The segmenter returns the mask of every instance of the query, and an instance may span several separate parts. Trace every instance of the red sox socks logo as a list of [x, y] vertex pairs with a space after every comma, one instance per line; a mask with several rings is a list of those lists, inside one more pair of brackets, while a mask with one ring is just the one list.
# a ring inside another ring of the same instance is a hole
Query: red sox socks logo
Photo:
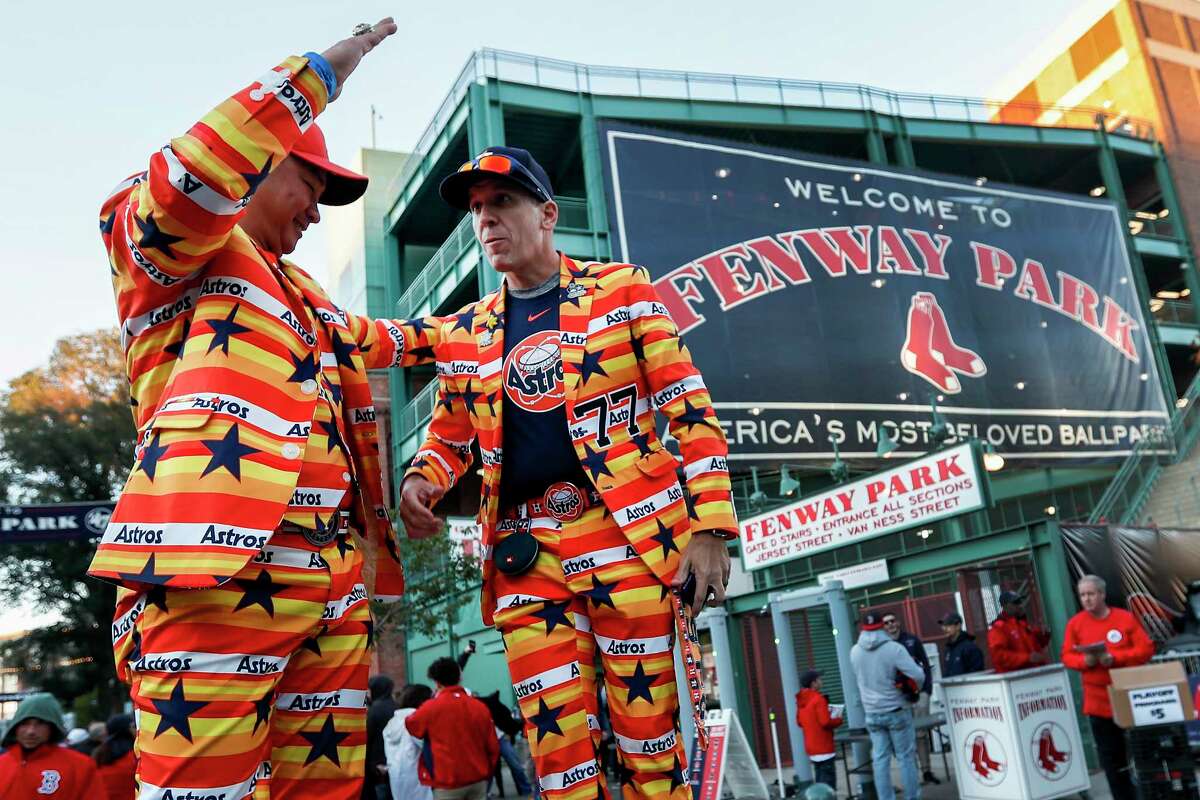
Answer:
[[974, 378], [982, 377], [987, 371], [985, 363], [974, 351], [959, 346], [954, 341], [936, 297], [931, 293], [917, 291], [912, 298], [908, 316], [906, 339], [901, 351], [901, 362], [906, 369], [931, 383], [944, 393], [955, 394], [961, 391], [962, 386], [955, 372]]
[[[1035, 769], [1047, 780], [1057, 780], [1065, 775], [1069, 769], [1071, 756], [1068, 739], [1064, 730], [1058, 725], [1047, 722], [1034, 731], [1032, 742]], [[1060, 745], [1069, 749], [1059, 750]]]
[[532, 412], [543, 412], [553, 410], [564, 402], [565, 396], [560, 348], [560, 334], [556, 329], [532, 334], [514, 346], [505, 358], [503, 366], [506, 397], [524, 410]]
[[967, 736], [968, 748], [964, 751], [969, 754], [969, 774], [977, 781], [989, 786], [995, 786], [1002, 782], [1007, 773], [1007, 763], [1003, 760], [996, 760], [1006, 758], [1003, 747], [995, 736], [985, 731], [977, 731]]

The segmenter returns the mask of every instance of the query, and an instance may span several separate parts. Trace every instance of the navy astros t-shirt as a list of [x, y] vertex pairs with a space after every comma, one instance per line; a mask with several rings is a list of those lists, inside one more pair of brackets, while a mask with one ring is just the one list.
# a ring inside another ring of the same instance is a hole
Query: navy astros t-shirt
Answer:
[[500, 493], [501, 508], [540, 497], [552, 483], [568, 481], [586, 489], [589, 485], [570, 438], [567, 425], [559, 326], [559, 287], [555, 284], [542, 294], [531, 298], [518, 298], [510, 290], [507, 294], [504, 326], [503, 401], [503, 458]]

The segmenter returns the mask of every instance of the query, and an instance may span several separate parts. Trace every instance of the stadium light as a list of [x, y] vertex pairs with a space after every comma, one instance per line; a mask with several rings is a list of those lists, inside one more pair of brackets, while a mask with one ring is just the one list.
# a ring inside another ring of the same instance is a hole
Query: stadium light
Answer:
[[759, 482], [757, 467], [752, 467], [752, 481], [754, 490], [750, 496], [749, 501], [751, 505], [761, 505], [766, 503], [768, 499], [767, 495], [761, 489]]
[[991, 472], [996, 472], [1004, 468], [1005, 460], [996, 450], [992, 443], [988, 442], [984, 444], [983, 463], [986, 471]]
[[876, 457], [885, 459], [891, 457], [893, 453], [900, 447], [890, 436], [885, 429], [880, 428], [880, 435], [876, 451]]
[[845, 482], [849, 476], [849, 469], [845, 462], [841, 459], [836, 440], [830, 435], [829, 440], [833, 447], [835, 458], [834, 462], [831, 467], [829, 473], [834, 482], [838, 484]]
[[938, 396], [931, 396], [930, 402], [932, 411], [932, 420], [933, 424], [929, 430], [929, 437], [935, 446], [940, 446], [950, 438], [952, 434], [945, 419], [938, 410], [937, 405]]
[[801, 486], [800, 482], [791, 476], [786, 465], [781, 468], [781, 474], [779, 492], [779, 497], [788, 497], [793, 495], [799, 490]]

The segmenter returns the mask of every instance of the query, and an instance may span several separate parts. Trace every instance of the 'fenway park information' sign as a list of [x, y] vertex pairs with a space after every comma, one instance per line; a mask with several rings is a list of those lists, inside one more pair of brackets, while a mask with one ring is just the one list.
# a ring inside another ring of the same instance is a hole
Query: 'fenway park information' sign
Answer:
[[789, 560], [932, 522], [942, 518], [974, 511], [987, 505], [986, 480], [972, 445], [966, 444], [931, 454], [896, 467], [800, 500], [792, 504], [741, 522], [742, 557], [746, 570], [764, 568]]

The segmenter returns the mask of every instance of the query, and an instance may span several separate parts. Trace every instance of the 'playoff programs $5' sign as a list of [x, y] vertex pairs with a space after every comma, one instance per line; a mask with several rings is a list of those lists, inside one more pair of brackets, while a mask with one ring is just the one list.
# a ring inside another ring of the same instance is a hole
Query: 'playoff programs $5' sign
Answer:
[[932, 522], [947, 517], [975, 511], [987, 505], [986, 475], [980, 468], [973, 445], [965, 444], [906, 462], [902, 465], [800, 500], [786, 506], [741, 522], [742, 557], [745, 569], [753, 570]]

